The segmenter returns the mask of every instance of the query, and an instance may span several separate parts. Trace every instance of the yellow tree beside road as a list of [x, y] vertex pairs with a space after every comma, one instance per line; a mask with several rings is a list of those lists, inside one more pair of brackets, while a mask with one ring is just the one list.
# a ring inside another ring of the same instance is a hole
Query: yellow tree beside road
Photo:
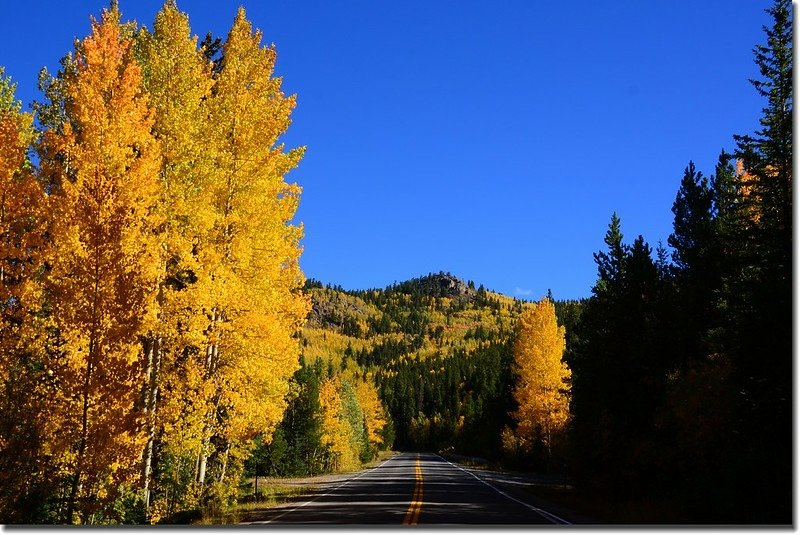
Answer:
[[290, 379], [299, 366], [299, 333], [310, 307], [299, 262], [302, 226], [293, 222], [302, 189], [284, 178], [302, 159], [304, 148], [285, 150], [279, 139], [288, 128], [296, 97], [284, 95], [274, 71], [276, 54], [239, 10], [218, 59], [214, 41], [206, 51], [191, 34], [187, 16], [166, 0], [151, 31], [122, 21], [116, 1], [91, 26], [91, 35], [75, 43], [75, 50], [63, 58], [58, 76], [39, 75], [47, 103], [35, 105], [41, 131], [37, 168], [27, 157], [36, 137], [32, 119], [13, 98], [13, 85], [0, 74], [0, 381], [6, 399], [0, 401], [0, 512], [14, 508], [15, 495], [35, 494], [20, 474], [47, 486], [60, 505], [48, 514], [64, 523], [126, 522], [143, 512], [151, 522], [165, 515], [238, 495], [239, 474], [256, 434], [269, 439], [284, 412]]
[[554, 434], [564, 428], [569, 416], [569, 399], [567, 390], [571, 372], [562, 359], [565, 348], [565, 329], [557, 323], [554, 304], [546, 298], [524, 309], [517, 321], [514, 349], [515, 369], [519, 378], [513, 394], [519, 409], [512, 415], [517, 422], [516, 439], [523, 450], [529, 451], [537, 441], [550, 453]]
[[162, 260], [152, 229], [159, 226], [153, 215], [158, 189], [159, 146], [152, 134], [154, 115], [147, 102], [129, 31], [120, 24], [120, 13], [114, 5], [99, 21], [92, 20], [92, 34], [77, 44], [72, 66], [63, 76], [65, 122], [61, 127], [44, 133], [42, 166], [55, 183], [51, 196], [52, 216], [52, 255], [45, 285], [52, 301], [53, 317], [59, 340], [50, 360], [58, 383], [58, 409], [49, 418], [59, 431], [51, 433], [49, 449], [70, 481], [64, 520], [89, 522], [90, 516], [112, 501], [123, 485], [135, 482], [144, 443], [141, 411], [136, 407], [142, 381], [141, 337], [155, 310], [158, 270]]
[[347, 420], [344, 402], [340, 393], [342, 389], [342, 383], [339, 377], [333, 377], [326, 380], [321, 383], [319, 392], [321, 409], [322, 436], [321, 441], [327, 452], [327, 469], [331, 471], [352, 471], [359, 469], [358, 451], [353, 446], [355, 441], [354, 431]]
[[[152, 33], [143, 28], [137, 33], [137, 46], [142, 65], [144, 85], [155, 114], [154, 133], [160, 143], [162, 155], [159, 176], [159, 192], [157, 208], [164, 225], [155, 230], [166, 260], [162, 265], [159, 284], [158, 321], [149, 327], [143, 346], [146, 361], [144, 404], [147, 420], [147, 439], [142, 470], [144, 507], [149, 509], [156, 436], [160, 437], [159, 447], [163, 458], [168, 457], [170, 467], [193, 463], [200, 449], [204, 409], [202, 400], [211, 397], [204, 392], [203, 359], [198, 357], [196, 349], [204, 345], [203, 332], [207, 324], [202, 291], [191, 282], [200, 270], [193, 248], [199, 237], [209, 233], [209, 210], [203, 193], [213, 174], [212, 162], [205, 144], [209, 129], [207, 103], [213, 84], [211, 62], [204, 56], [190, 30], [188, 16], [178, 10], [174, 2], [166, 2], [155, 18]], [[174, 484], [177, 479], [170, 473], [161, 474], [163, 484]]]
[[290, 379], [299, 366], [300, 342], [294, 337], [304, 322], [311, 303], [300, 290], [305, 280], [299, 266], [301, 227], [291, 224], [299, 203], [300, 187], [283, 179], [302, 159], [303, 149], [284, 150], [277, 140], [287, 130], [296, 98], [282, 94], [280, 78], [273, 76], [276, 54], [274, 47], [261, 47], [261, 31], [254, 31], [241, 8], [224, 44], [212, 94], [208, 101], [209, 119], [215, 128], [209, 130], [206, 147], [213, 160], [214, 172], [205, 192], [208, 200], [208, 233], [198, 237], [196, 248], [199, 268], [196, 285], [203, 292], [207, 318], [204, 372], [212, 384], [196, 479], [201, 486], [205, 481], [207, 461], [212, 452], [212, 438], [218, 461], [214, 477], [220, 483], [229, 475], [229, 459], [241, 460], [251, 439], [259, 433], [267, 439], [282, 418]]

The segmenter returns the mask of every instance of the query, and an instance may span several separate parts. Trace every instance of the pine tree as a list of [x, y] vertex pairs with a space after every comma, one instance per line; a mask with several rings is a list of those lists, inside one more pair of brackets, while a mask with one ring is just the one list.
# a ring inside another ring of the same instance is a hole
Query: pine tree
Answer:
[[734, 136], [743, 168], [741, 175], [745, 219], [740, 227], [742, 260], [738, 270], [729, 279], [730, 302], [741, 304], [734, 310], [737, 314], [727, 333], [726, 351], [734, 360], [739, 425], [736, 431], [740, 475], [757, 495], [759, 518], [765, 521], [791, 518], [791, 478], [792, 380], [792, 230], [792, 170], [793, 56], [792, 5], [789, 0], [776, 0], [768, 12], [772, 18], [772, 26], [764, 28], [767, 39], [766, 45], [757, 45], [753, 52], [762, 78], [750, 81], [761, 97], [766, 100], [760, 120], [761, 129], [753, 135]]
[[707, 337], [716, 320], [716, 297], [721, 287], [720, 261], [717, 248], [714, 202], [715, 193], [706, 177], [690, 162], [685, 170], [672, 210], [674, 215], [673, 232], [667, 240], [672, 249], [672, 277], [677, 293], [672, 300], [672, 324], [663, 326], [664, 330], [672, 330], [672, 350], [675, 356], [684, 361], [705, 358], [708, 354]]
[[583, 484], [601, 491], [622, 495], [641, 492], [652, 486], [653, 451], [651, 441], [651, 430], [664, 393], [666, 376], [671, 363], [667, 344], [661, 331], [664, 323], [662, 300], [664, 285], [648, 244], [639, 235], [632, 245], [624, 245], [618, 217], [613, 216], [606, 235], [607, 252], [595, 253], [598, 266], [598, 279], [591, 298], [586, 301], [573, 345], [566, 359], [572, 371], [572, 416], [571, 439], [575, 449], [575, 474]]
[[622, 242], [623, 238], [621, 231], [620, 220], [616, 213], [613, 213], [604, 241], [608, 247], [608, 252], [601, 251], [593, 255], [598, 268], [598, 276], [597, 287], [593, 292], [598, 293], [612, 289], [609, 285], [613, 286], [617, 284], [624, 275], [624, 261], [626, 254], [626, 249]]
[[[755, 46], [754, 54], [762, 79], [750, 81], [766, 102], [760, 122], [762, 128], [753, 135], [734, 136], [738, 145], [737, 155], [743, 162], [743, 186], [750, 194], [744, 198], [752, 208], [744, 229], [746, 245], [746, 267], [740, 275], [738, 287], [731, 289], [746, 295], [753, 313], [742, 319], [741, 329], [755, 330], [754, 335], [742, 334], [756, 345], [743, 348], [740, 361], [742, 377], [764, 377], [769, 383], [767, 389], [756, 384], [744, 385], [747, 390], [763, 390], [753, 395], [770, 397], [784, 409], [773, 407], [787, 415], [790, 394], [792, 321], [792, 112], [793, 108], [792, 85], [793, 60], [792, 5], [788, 0], [777, 0], [768, 12], [773, 18], [773, 26], [765, 29], [768, 44]], [[755, 357], [762, 354], [770, 356], [765, 359]]]
[[322, 373], [321, 362], [317, 361], [313, 366], [306, 365], [301, 358], [301, 367], [295, 375], [297, 385], [299, 390], [296, 397], [289, 403], [282, 424], [290, 448], [292, 460], [287, 475], [315, 475], [323, 471], [322, 426], [322, 411], [320, 401], [320, 380]]
[[751, 175], [755, 202], [765, 228], [765, 246], [775, 248], [775, 254], [783, 253], [774, 260], [782, 260], [781, 269], [791, 271], [791, 247], [786, 245], [790, 243], [792, 219], [792, 155], [793, 67], [792, 5], [790, 0], [776, 0], [768, 11], [773, 20], [772, 28], [763, 27], [767, 37], [767, 45], [756, 45], [754, 49], [755, 61], [759, 68], [761, 79], [752, 79], [751, 83], [759, 94], [767, 100], [760, 119], [761, 128], [753, 135], [736, 135], [737, 154], [743, 161], [745, 170]]

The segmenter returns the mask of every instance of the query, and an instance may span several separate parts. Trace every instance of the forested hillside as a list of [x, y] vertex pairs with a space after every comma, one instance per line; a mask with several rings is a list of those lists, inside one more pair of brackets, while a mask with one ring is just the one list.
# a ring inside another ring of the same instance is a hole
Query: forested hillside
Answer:
[[523, 309], [523, 302], [485, 289], [445, 273], [438, 273], [392, 285], [384, 289], [349, 291], [312, 281], [306, 283], [312, 298], [312, 311], [302, 335], [302, 351], [307, 362], [323, 361], [326, 366], [375, 381], [392, 423], [395, 447], [403, 449], [437, 450], [454, 448], [462, 452], [495, 457], [500, 451], [501, 428], [510, 423], [510, 413], [514, 408], [513, 396], [512, 343], [516, 318]]

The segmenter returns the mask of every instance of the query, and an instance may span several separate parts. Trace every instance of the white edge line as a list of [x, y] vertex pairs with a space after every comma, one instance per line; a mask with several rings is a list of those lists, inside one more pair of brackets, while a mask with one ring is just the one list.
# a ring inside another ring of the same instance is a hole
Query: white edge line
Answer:
[[284, 516], [310, 504], [319, 499], [330, 494], [345, 485], [363, 476], [364, 475], [380, 468], [395, 457], [387, 459], [377, 466], [367, 470], [359, 472], [356, 476], [345, 480], [335, 487], [323, 494], [316, 496], [312, 499], [269, 519], [265, 521], [261, 521], [245, 522], [240, 524], [247, 525], [263, 525], [268, 524]]
[[558, 524], [571, 525], [571, 523], [553, 514], [517, 499], [482, 479], [472, 472], [443, 458], [442, 456], [437, 454], [442, 460], [455, 467], [467, 473], [505, 497], [518, 503], [528, 508], [541, 515], [553, 523]]

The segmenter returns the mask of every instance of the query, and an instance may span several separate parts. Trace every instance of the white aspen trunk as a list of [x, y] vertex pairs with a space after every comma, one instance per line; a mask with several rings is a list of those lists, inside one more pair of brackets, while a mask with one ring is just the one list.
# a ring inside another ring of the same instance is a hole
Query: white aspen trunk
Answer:
[[156, 426], [156, 419], [158, 392], [160, 383], [160, 369], [162, 360], [161, 337], [156, 337], [149, 340], [147, 375], [147, 393], [145, 399], [145, 411], [147, 419], [147, 433], [148, 439], [144, 453], [143, 480], [143, 494], [145, 509], [149, 509], [151, 490], [151, 481], [153, 454]]
[[223, 456], [223, 461], [222, 466], [218, 480], [221, 484], [224, 480], [226, 473], [230, 449], [230, 444], [229, 441], [226, 445]]
[[153, 367], [153, 355], [154, 345], [152, 337], [146, 336], [142, 342], [146, 363], [144, 376], [145, 380], [143, 407], [143, 411], [147, 420], [147, 433], [148, 439], [143, 452], [142, 483], [142, 488], [145, 505], [146, 510], [149, 506], [149, 481], [150, 467], [152, 455], [152, 446], [149, 421], [150, 421], [149, 408], [150, 410], [150, 396], [152, 395], [151, 378]]
[[204, 485], [207, 463], [207, 455], [205, 451], [206, 447], [205, 442], [203, 446], [203, 451], [201, 451], [198, 461], [198, 466], [197, 481], [200, 485]]
[[212, 354], [213, 356], [212, 343], [207, 346], [206, 352], [205, 367], [206, 375], [209, 376], [211, 375], [210, 370], [211, 372]]
[[[211, 432], [213, 428], [213, 419], [216, 415], [217, 410], [218, 398], [213, 403], [214, 407], [206, 415], [206, 421], [204, 427], [202, 444], [197, 463], [196, 480], [201, 486], [204, 484], [206, 474], [208, 457], [208, 447], [210, 443], [211, 436]], [[206, 350], [205, 369], [205, 373], [207, 380], [211, 378], [216, 370], [219, 350], [216, 341], [208, 344]], [[209, 336], [214, 340], [216, 324], [219, 318], [218, 310], [215, 306], [212, 310], [211, 320], [211, 324], [209, 328]]]
[[202, 487], [204, 484], [207, 470], [208, 450], [210, 443], [212, 426], [211, 423], [216, 411], [215, 409], [207, 412], [205, 416], [205, 421], [202, 438], [201, 448], [198, 459], [196, 480]]

